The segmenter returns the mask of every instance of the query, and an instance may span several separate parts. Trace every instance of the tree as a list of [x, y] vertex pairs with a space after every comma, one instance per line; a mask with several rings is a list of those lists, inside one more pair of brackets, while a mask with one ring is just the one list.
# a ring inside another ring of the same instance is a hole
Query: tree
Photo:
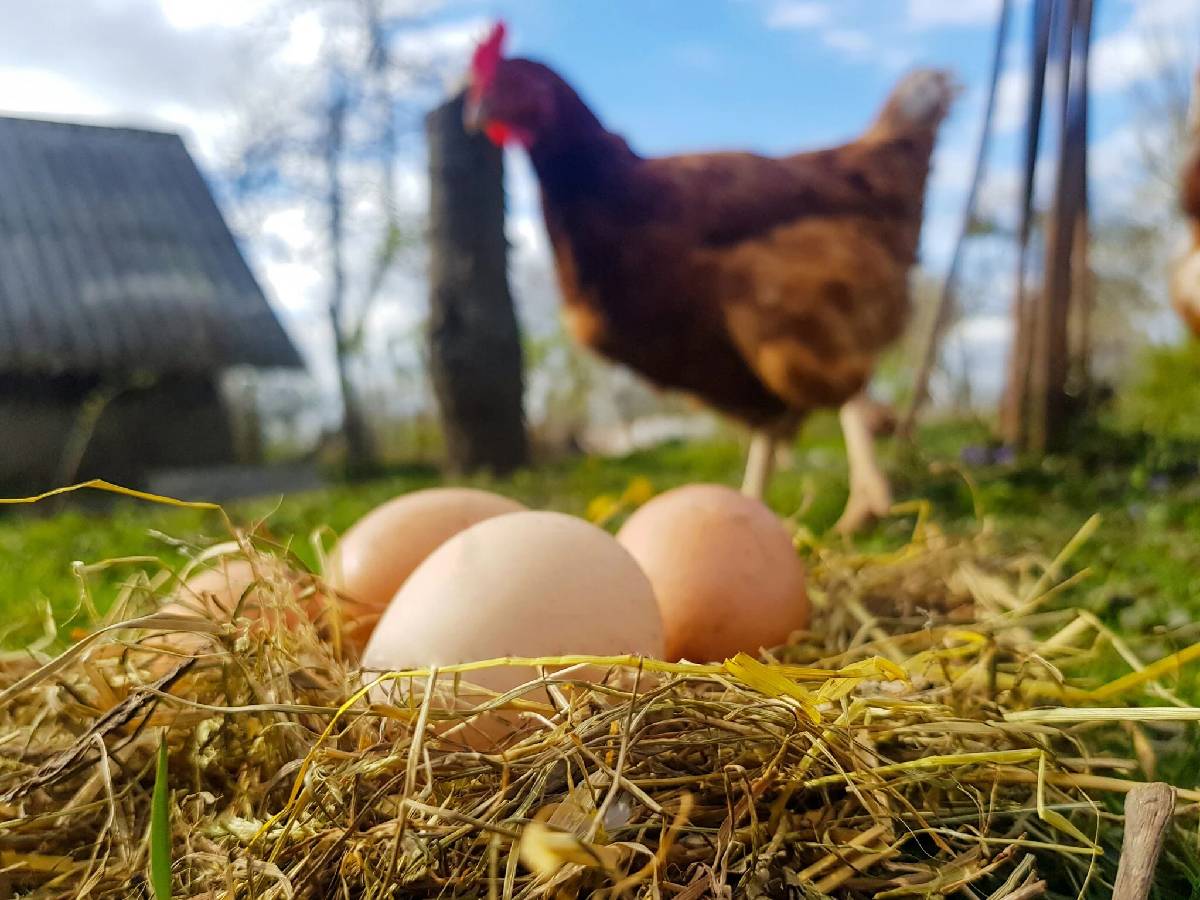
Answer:
[[1052, 28], [1054, 0], [1035, 0], [1031, 20], [1033, 30], [1029, 66], [1029, 94], [1027, 99], [1024, 143], [1022, 192], [1019, 219], [1011, 352], [1005, 392], [1001, 406], [1001, 429], [1007, 441], [1014, 446], [1024, 446], [1026, 437], [1026, 415], [1033, 347], [1033, 299], [1028, 290], [1027, 278], [1029, 254], [1034, 222], [1034, 187], [1041, 132], [1046, 72]]
[[463, 128], [463, 94], [459, 94], [430, 112], [426, 120], [430, 185], [429, 237], [430, 243], [430, 307], [429, 338], [431, 374], [443, 424], [448, 468], [455, 472], [469, 472], [482, 469], [505, 473], [528, 462], [528, 444], [524, 421], [521, 341], [507, 279], [507, 244], [504, 231], [504, 200], [502, 152], [481, 135], [468, 135]]
[[323, 159], [327, 181], [326, 210], [326, 224], [329, 249], [329, 290], [328, 311], [335, 344], [335, 357], [342, 408], [343, 433], [346, 443], [346, 467], [352, 474], [370, 470], [374, 460], [368, 427], [350, 372], [350, 358], [354, 343], [348, 322], [345, 250], [343, 161], [346, 150], [346, 119], [350, 103], [347, 79], [336, 69], [331, 72], [328, 103], [325, 110], [326, 124]]
[[[406, 158], [400, 134], [415, 127], [419, 110], [436, 86], [443, 61], [427, 49], [422, 55], [397, 52], [405, 37], [424, 27], [422, 15], [430, 5], [406, 0], [316, 0], [300, 5], [282, 0], [273, 10], [290, 28], [302, 16], [315, 16], [319, 45], [313, 60], [255, 80], [272, 88], [248, 107], [233, 187], [244, 208], [256, 197], [276, 206], [289, 203], [304, 209], [319, 226], [313, 256], [323, 270], [325, 309], [332, 337], [347, 470], [357, 474], [377, 465], [371, 429], [357, 385], [356, 366], [361, 357], [371, 312], [387, 293], [389, 278], [406, 248], [413, 245], [420, 223], [402, 223], [396, 187], [396, 171]], [[260, 34], [259, 60], [265, 69], [289, 38], [287, 30], [277, 33], [268, 22]]]

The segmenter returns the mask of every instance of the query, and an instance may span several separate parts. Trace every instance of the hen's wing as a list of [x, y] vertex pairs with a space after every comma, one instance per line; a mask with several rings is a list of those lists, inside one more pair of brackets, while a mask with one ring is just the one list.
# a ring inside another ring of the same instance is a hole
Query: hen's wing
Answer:
[[889, 248], [870, 219], [852, 216], [802, 220], [778, 226], [765, 235], [721, 250], [700, 251], [701, 265], [719, 303], [729, 333], [736, 347], [761, 380], [795, 411], [837, 406], [861, 390], [869, 380], [878, 353], [902, 333], [907, 317], [907, 274], [910, 261]]
[[859, 139], [837, 147], [772, 159], [748, 153], [699, 154], [644, 160], [645, 171], [679, 206], [671, 211], [692, 230], [692, 237], [710, 245], [732, 245], [762, 236], [779, 226], [810, 219], [859, 215], [896, 226], [897, 251], [915, 253], [927, 174], [936, 135], [957, 90], [948, 74], [935, 70], [916, 70], [900, 80], [867, 131]]
[[708, 247], [725, 247], [763, 237], [779, 226], [809, 219], [848, 215], [867, 215], [881, 219], [903, 217], [906, 204], [901, 192], [894, 191], [896, 179], [880, 178], [877, 172], [887, 155], [883, 147], [847, 146], [777, 159], [739, 152], [698, 154], [644, 160], [644, 169], [659, 196], [671, 198], [672, 209], [663, 211], [671, 221], [679, 223], [693, 241]]
[[776, 159], [733, 153], [678, 157], [648, 162], [648, 170], [668, 188], [661, 195], [676, 198], [675, 216], [692, 241], [691, 262], [710, 304], [717, 308], [738, 351], [762, 382], [796, 411], [839, 404], [865, 386], [879, 351], [901, 334], [908, 315], [907, 275], [915, 260], [923, 210], [924, 188], [936, 132], [954, 92], [945, 74], [926, 70], [903, 78], [863, 139], [839, 147]]
[[895, 169], [907, 149], [879, 140], [775, 160], [736, 152], [647, 161], [670, 186], [658, 195], [676, 198], [672, 217], [689, 236], [687, 262], [701, 294], [746, 363], [773, 394], [797, 411], [839, 404], [864, 387], [878, 351], [902, 332], [907, 312], [907, 273], [915, 254], [924, 177], [905, 179]]

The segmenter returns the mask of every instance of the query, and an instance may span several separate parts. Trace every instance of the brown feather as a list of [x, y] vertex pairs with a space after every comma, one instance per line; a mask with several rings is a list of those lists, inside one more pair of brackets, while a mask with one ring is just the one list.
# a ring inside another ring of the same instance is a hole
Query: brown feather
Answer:
[[814, 408], [836, 406], [863, 389], [879, 353], [902, 333], [908, 314], [908, 272], [916, 258], [930, 154], [953, 90], [939, 73], [916, 73], [902, 84], [863, 138], [836, 148], [778, 158], [733, 152], [641, 159], [618, 137], [604, 130], [565, 82], [539, 64], [511, 60], [554, 86], [556, 115], [552, 128], [537, 131], [529, 152], [542, 188], [543, 208], [564, 301], [566, 323], [575, 339], [664, 387], [689, 392], [726, 414], [760, 427], [795, 420]]
[[1171, 279], [1171, 292], [1173, 305], [1185, 324], [1195, 337], [1200, 338], [1200, 69], [1196, 74], [1187, 126], [1185, 160], [1181, 171], [1180, 196], [1181, 209], [1189, 221], [1188, 248], [1174, 266]]

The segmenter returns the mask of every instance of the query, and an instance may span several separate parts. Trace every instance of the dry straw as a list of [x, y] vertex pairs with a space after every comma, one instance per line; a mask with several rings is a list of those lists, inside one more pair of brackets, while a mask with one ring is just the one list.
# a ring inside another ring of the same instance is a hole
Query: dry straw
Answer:
[[[151, 796], [160, 735], [168, 741], [173, 896], [195, 898], [598, 897], [1036, 897], [1046, 878], [1103, 897], [1099, 842], [1114, 821], [1114, 799], [1152, 776], [1156, 750], [1143, 725], [1176, 730], [1200, 715], [1169, 692], [1171, 677], [1200, 654], [1195, 646], [1146, 666], [1121, 644], [1131, 672], [1108, 684], [1089, 683], [1087, 672], [1116, 639], [1085, 612], [1056, 607], [1073, 554], [1095, 523], [1053, 560], [998, 557], [986, 531], [954, 539], [931, 525], [922, 509], [912, 541], [896, 553], [871, 556], [813, 544], [807, 547], [818, 630], [771, 654], [703, 665], [625, 658], [562, 657], [488, 662], [535, 667], [543, 677], [467, 710], [434, 705], [432, 686], [459, 687], [480, 664], [364, 676], [335, 650], [337, 622], [254, 629], [235, 609], [223, 621], [156, 612], [165, 597], [179, 594], [177, 573], [138, 559], [110, 613], [90, 636], [52, 659], [39, 649], [5, 657], [0, 672], [0, 897], [150, 897]], [[220, 552], [251, 560], [267, 604], [294, 611], [321, 584], [283, 552], [241, 534]], [[499, 752], [473, 751], [497, 711], [522, 723], [516, 738]], [[1200, 792], [1180, 789], [1177, 817], [1200, 800]], [[1121, 704], [1149, 696], [1156, 706], [1132, 709]], [[387, 704], [372, 686], [393, 687]]]

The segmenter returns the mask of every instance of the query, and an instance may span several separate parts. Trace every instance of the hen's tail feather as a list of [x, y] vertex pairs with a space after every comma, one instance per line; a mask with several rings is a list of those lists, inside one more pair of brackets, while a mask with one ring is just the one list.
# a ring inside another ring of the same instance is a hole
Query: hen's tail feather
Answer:
[[954, 100], [960, 91], [960, 87], [952, 76], [944, 70], [928, 69], [918, 69], [909, 73], [896, 85], [877, 118], [871, 132], [879, 135], [932, 130], [936, 129], [948, 113]]

